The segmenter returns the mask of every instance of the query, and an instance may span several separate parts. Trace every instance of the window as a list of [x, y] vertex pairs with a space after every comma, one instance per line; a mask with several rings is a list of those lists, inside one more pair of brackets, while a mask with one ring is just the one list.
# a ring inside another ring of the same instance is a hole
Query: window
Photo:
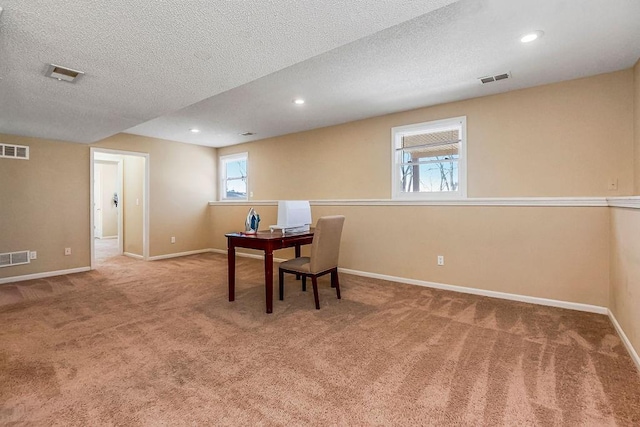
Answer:
[[392, 197], [403, 199], [466, 198], [466, 117], [453, 118], [392, 128], [393, 162]]
[[238, 200], [248, 200], [247, 195], [248, 186], [247, 179], [248, 153], [237, 154], [220, 157], [220, 199], [229, 201]]

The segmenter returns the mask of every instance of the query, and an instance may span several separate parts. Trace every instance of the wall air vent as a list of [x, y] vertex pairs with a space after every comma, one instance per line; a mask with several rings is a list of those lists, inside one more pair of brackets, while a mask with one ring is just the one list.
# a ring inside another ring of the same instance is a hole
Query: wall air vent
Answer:
[[0, 254], [0, 267], [5, 267], [31, 263], [30, 262], [29, 251], [21, 251], [8, 253], [4, 253]]
[[24, 159], [29, 160], [29, 147], [27, 146], [15, 145], [0, 143], [0, 158]]
[[507, 79], [511, 77], [510, 71], [505, 73], [503, 73], [492, 76], [488, 76], [480, 77], [479, 79], [482, 84], [485, 84], [498, 81]]
[[50, 64], [45, 72], [45, 76], [49, 77], [54, 78], [60, 81], [75, 82], [77, 78], [84, 74], [84, 72], [68, 68], [53, 64]]

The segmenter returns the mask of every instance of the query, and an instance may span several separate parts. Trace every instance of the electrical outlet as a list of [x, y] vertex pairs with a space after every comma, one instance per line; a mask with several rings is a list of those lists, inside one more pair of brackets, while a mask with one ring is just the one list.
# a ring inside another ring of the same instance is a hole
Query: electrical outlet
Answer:
[[439, 266], [443, 266], [444, 264], [444, 256], [439, 255], [438, 257], [437, 255], [437, 265]]
[[67, 256], [71, 255], [72, 252], [71, 248], [65, 248], [64, 252], [65, 256]]
[[172, 244], [175, 244], [176, 240], [176, 239], [175, 237], [171, 237], [171, 238], [170, 240]]
[[37, 252], [35, 251], [31, 251], [30, 254], [30, 260], [36, 260], [37, 258]]
[[253, 192], [251, 190], [250, 194], [250, 198], [253, 198], [254, 196]]

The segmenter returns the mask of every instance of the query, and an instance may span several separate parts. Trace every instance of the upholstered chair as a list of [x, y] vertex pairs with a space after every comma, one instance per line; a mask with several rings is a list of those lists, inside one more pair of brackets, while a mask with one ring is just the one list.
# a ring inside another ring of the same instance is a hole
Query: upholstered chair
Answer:
[[335, 216], [320, 217], [315, 228], [310, 257], [299, 257], [281, 263], [279, 267], [279, 299], [283, 301], [284, 295], [284, 273], [289, 273], [303, 276], [302, 277], [303, 290], [306, 290], [306, 278], [311, 277], [314, 294], [316, 309], [320, 308], [317, 284], [317, 278], [325, 274], [331, 273], [331, 286], [336, 288], [337, 299], [341, 299], [338, 275], [338, 265], [340, 242], [345, 217], [341, 215]]

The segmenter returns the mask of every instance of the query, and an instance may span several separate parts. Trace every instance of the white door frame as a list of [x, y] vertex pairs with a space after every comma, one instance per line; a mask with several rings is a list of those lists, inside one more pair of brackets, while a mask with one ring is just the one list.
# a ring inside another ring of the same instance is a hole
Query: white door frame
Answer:
[[102, 170], [100, 168], [97, 172], [95, 169], [95, 163], [94, 166], [94, 177], [93, 181], [94, 189], [94, 194], [98, 193], [97, 197], [95, 198], [92, 206], [94, 214], [94, 238], [103, 238], [102, 225], [102, 208], [101, 199], [100, 195], [102, 194], [102, 173], [98, 173]]
[[[91, 270], [95, 269], [95, 252], [94, 223], [95, 220], [93, 207], [95, 198], [93, 182], [94, 180], [94, 171], [95, 153], [101, 153], [125, 156], [132, 156], [143, 157], [145, 160], [145, 165], [143, 181], [143, 259], [148, 261], [149, 255], [149, 201], [150, 163], [150, 155], [147, 153], [92, 147], [90, 149], [90, 215], [90, 232], [91, 266]], [[123, 250], [123, 232], [122, 225], [123, 215], [120, 213], [118, 221], [119, 244], [121, 253]], [[124, 200], [123, 189], [123, 180], [120, 179], [120, 199], [121, 207]], [[122, 177], [122, 162], [119, 162], [118, 171], [119, 176]]]

